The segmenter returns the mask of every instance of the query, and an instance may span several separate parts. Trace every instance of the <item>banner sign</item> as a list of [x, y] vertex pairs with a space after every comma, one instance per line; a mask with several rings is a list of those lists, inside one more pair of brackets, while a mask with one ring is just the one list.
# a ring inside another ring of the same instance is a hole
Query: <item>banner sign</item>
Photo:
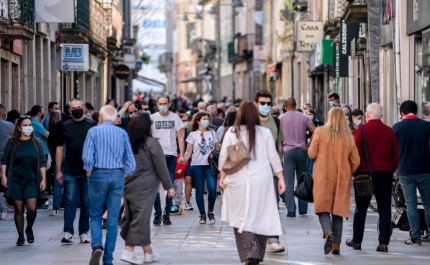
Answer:
[[60, 66], [62, 71], [80, 71], [84, 72], [89, 70], [89, 48], [88, 44], [63, 44], [61, 50], [61, 62]]
[[296, 47], [297, 51], [314, 51], [316, 44], [322, 40], [324, 36], [324, 22], [320, 21], [297, 21], [296, 24], [297, 34], [297, 38]]
[[342, 56], [341, 53], [341, 43], [337, 42], [333, 44], [333, 77], [336, 78], [344, 77], [348, 77], [348, 71], [349, 67], [348, 62], [349, 57], [347, 56]]
[[351, 42], [354, 38], [358, 38], [360, 26], [359, 23], [347, 24], [341, 17], [340, 19], [340, 36], [341, 42], [340, 40], [341, 46], [341, 55], [344, 56], [350, 56], [351, 54]]
[[75, 0], [35, 0], [35, 23], [75, 23]]

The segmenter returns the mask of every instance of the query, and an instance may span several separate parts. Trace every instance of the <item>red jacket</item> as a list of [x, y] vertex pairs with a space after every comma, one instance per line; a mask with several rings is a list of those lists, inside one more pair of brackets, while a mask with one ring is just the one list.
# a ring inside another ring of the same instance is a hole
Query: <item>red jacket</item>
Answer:
[[[399, 162], [399, 152], [397, 139], [393, 129], [386, 125], [380, 120], [369, 120], [364, 126], [372, 171], [390, 171], [394, 173], [397, 169]], [[363, 147], [362, 127], [358, 127], [353, 134], [360, 157], [361, 161], [360, 166], [356, 172], [360, 173], [369, 172], [366, 159]]]
[[[180, 155], [177, 156], [177, 161], [175, 170], [175, 174], [174, 179], [183, 179], [184, 177], [185, 170], [188, 166], [188, 160], [187, 162], [186, 160], [184, 165], [181, 165], [179, 162]], [[180, 170], [182, 170], [182, 172], [180, 174], [176, 173]]]

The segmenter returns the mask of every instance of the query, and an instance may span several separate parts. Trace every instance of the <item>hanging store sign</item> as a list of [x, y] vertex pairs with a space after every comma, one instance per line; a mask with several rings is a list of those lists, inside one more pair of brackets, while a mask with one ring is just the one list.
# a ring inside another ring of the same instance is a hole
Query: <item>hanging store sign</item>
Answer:
[[323, 39], [324, 35], [324, 22], [320, 21], [298, 21], [296, 24], [297, 39], [296, 44], [296, 50], [299, 51], [309, 51], [309, 52], [314, 50], [317, 43]]
[[35, 23], [75, 23], [75, 0], [35, 0]]
[[257, 45], [259, 46], [254, 46], [253, 54], [254, 58], [254, 59], [259, 60], [266, 60], [267, 56], [267, 50], [266, 46], [262, 45]]
[[326, 40], [322, 40], [316, 44], [315, 51], [315, 67], [318, 67], [324, 64], [333, 64], [333, 50], [332, 46], [333, 40], [331, 39], [324, 39]]
[[359, 37], [360, 24], [358, 23], [347, 24], [341, 17], [340, 19], [340, 36], [341, 42], [340, 40], [341, 48], [341, 56], [350, 56], [351, 54], [351, 43], [352, 39], [357, 38]]
[[125, 54], [124, 57], [124, 65], [128, 66], [129, 69], [135, 69], [136, 67], [136, 58], [134, 54]]
[[114, 71], [114, 75], [119, 79], [124, 80], [126, 79], [130, 76], [131, 72], [128, 66], [123, 64], [121, 64], [116, 67]]
[[336, 78], [344, 77], [348, 77], [348, 71], [349, 67], [348, 63], [349, 57], [347, 56], [342, 56], [341, 45], [341, 43], [337, 42], [333, 44], [333, 77]]
[[89, 49], [88, 44], [63, 44], [61, 48], [61, 55], [60, 70], [65, 71], [89, 71]]

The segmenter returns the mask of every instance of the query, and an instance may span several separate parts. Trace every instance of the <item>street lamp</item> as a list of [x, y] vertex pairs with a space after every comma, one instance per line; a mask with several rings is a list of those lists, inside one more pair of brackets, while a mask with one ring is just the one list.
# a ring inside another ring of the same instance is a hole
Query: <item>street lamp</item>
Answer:
[[241, 0], [235, 0], [232, 5], [233, 7], [236, 11], [236, 12], [241, 13], [241, 12], [244, 8], [245, 7]]

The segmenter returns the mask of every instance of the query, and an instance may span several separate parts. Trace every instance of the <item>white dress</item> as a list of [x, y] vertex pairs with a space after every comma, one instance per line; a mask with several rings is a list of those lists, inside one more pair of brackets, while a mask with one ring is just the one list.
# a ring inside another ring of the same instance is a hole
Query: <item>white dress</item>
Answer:
[[[272, 167], [274, 172], [279, 172], [283, 170], [281, 162], [276, 149], [272, 134], [269, 129], [257, 125], [255, 157], [251, 152], [251, 161], [235, 174], [226, 176], [225, 183], [227, 187], [223, 194], [222, 215], [222, 221], [228, 222], [231, 227], [238, 228], [240, 233], [244, 231], [262, 235], [273, 236], [282, 235], [282, 228], [278, 210], [274, 186]], [[237, 141], [236, 134], [231, 132], [232, 128], [229, 129], [224, 138], [219, 159], [219, 168], [222, 168], [228, 156], [227, 150], [230, 145], [236, 144]], [[243, 125], [241, 129], [240, 137], [245, 146], [249, 147], [248, 138], [248, 133]]]

